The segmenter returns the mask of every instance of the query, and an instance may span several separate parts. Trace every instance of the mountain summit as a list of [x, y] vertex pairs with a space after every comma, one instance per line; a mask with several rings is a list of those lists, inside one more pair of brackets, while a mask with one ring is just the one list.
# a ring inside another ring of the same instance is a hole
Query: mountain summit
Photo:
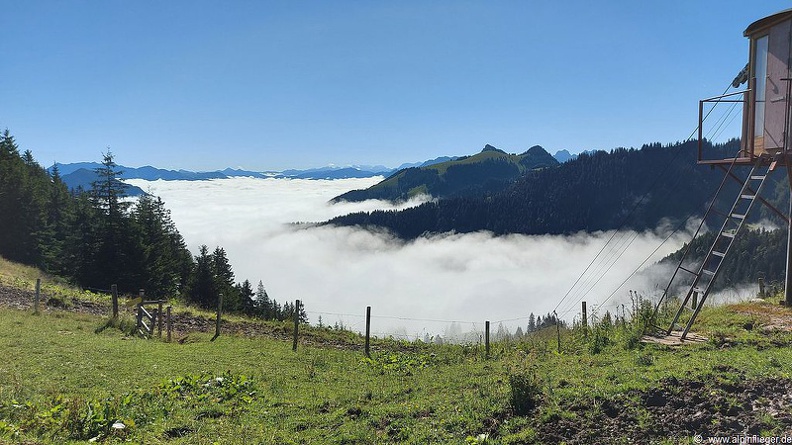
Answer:
[[486, 144], [481, 153], [490, 151], [504, 153], [505, 155], [505, 152], [489, 144]]
[[365, 190], [354, 190], [336, 197], [331, 201], [361, 201], [369, 199], [381, 199], [393, 201], [405, 200], [417, 195], [426, 194], [439, 198], [466, 196], [503, 190], [520, 175], [527, 171], [557, 166], [559, 162], [540, 146], [534, 146], [522, 154], [510, 154], [487, 143], [482, 151], [477, 154], [426, 166], [406, 168], [398, 171], [381, 182]]

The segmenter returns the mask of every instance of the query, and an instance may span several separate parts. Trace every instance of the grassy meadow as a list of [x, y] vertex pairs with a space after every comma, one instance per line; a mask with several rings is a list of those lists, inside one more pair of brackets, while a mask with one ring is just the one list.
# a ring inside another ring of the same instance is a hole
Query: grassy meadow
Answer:
[[[790, 310], [771, 303], [746, 303], [704, 309], [695, 330], [709, 337], [707, 342], [676, 347], [640, 343], [637, 324], [603, 320], [587, 331], [579, 327], [561, 330], [561, 348], [558, 352], [555, 328], [515, 341], [496, 343], [488, 359], [481, 345], [430, 345], [383, 340], [373, 342], [371, 358], [365, 357], [353, 334], [306, 327], [313, 340], [293, 351], [291, 342], [266, 336], [223, 335], [211, 343], [209, 333], [191, 333], [180, 343], [131, 336], [129, 316], [103, 330], [107, 317], [50, 308], [35, 316], [32, 311], [0, 307], [0, 443], [51, 444], [69, 443], [290, 444], [465, 443], [469, 444], [588, 443], [693, 443], [694, 433], [728, 431], [731, 425], [746, 424], [761, 434], [777, 435], [790, 430], [792, 412], [788, 399], [774, 399], [773, 393], [792, 378], [792, 337], [782, 324], [792, 320]], [[700, 421], [673, 430], [669, 415], [698, 403]], [[22, 272], [20, 281], [31, 280]]]

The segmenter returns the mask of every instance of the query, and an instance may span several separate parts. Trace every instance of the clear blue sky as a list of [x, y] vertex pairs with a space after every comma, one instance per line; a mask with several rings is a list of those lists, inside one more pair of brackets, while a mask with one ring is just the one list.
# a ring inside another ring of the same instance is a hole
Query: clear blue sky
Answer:
[[109, 145], [120, 165], [207, 170], [239, 166], [256, 170], [313, 167], [329, 164], [383, 164], [390, 166], [446, 155], [474, 153], [489, 143], [510, 152], [521, 152], [535, 144], [573, 152], [682, 140], [696, 127], [698, 99], [720, 94], [747, 61], [747, 41], [741, 33], [753, 21], [790, 6], [786, 1], [665, 0], [661, 1], [300, 1], [36, 1], [0, 0], [0, 129], [8, 128], [23, 149], [30, 149], [42, 165], [99, 159]]

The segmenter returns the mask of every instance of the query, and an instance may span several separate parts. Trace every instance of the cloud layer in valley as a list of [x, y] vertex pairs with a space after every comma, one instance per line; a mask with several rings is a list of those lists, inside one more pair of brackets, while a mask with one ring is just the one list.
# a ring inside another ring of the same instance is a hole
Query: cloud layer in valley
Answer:
[[[617, 250], [627, 249], [616, 262], [617, 252], [606, 249], [601, 254], [615, 263], [595, 264], [561, 304], [557, 305], [611, 236], [612, 232], [563, 236], [494, 236], [490, 233], [442, 234], [405, 243], [387, 234], [346, 227], [295, 225], [291, 222], [316, 222], [354, 211], [400, 208], [418, 204], [422, 200], [396, 205], [380, 201], [328, 204], [330, 198], [352, 189], [368, 187], [382, 179], [310, 180], [234, 178], [208, 181], [128, 181], [161, 197], [172, 212], [172, 217], [193, 252], [202, 244], [225, 247], [238, 281], [248, 279], [255, 285], [261, 279], [270, 296], [282, 302], [297, 299], [304, 300], [311, 322], [316, 323], [320, 314], [327, 325], [339, 321], [355, 329], [362, 329], [365, 306], [372, 306], [374, 331], [381, 334], [434, 335], [449, 331], [449, 323], [431, 320], [458, 320], [457, 329], [481, 331], [484, 321], [501, 322], [512, 330], [521, 325], [525, 329], [529, 313], [543, 315], [557, 308], [561, 317], [571, 321], [579, 310], [579, 300], [586, 300], [591, 308], [605, 302], [602, 310], [611, 309], [628, 298], [628, 290], [636, 290], [647, 296], [656, 295], [666, 284], [668, 274], [639, 274], [616, 292], [612, 293], [662, 241], [666, 233], [619, 233], [614, 239]], [[685, 238], [677, 235], [657, 251], [652, 262], [680, 247]]]

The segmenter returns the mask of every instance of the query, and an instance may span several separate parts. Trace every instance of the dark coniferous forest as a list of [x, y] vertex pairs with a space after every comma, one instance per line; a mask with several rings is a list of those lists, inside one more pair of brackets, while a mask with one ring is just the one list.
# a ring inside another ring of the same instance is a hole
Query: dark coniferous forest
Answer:
[[[787, 230], [771, 230], [757, 229], [755, 230], [743, 230], [736, 238], [729, 254], [725, 259], [715, 289], [723, 289], [746, 283], [755, 284], [761, 277], [770, 289], [779, 290], [783, 288], [786, 270], [786, 246]], [[697, 267], [705, 257], [714, 239], [714, 233], [710, 232], [701, 236], [690, 242], [690, 252], [685, 260], [686, 264]], [[677, 265], [688, 246], [687, 243], [684, 247], [663, 259], [661, 263]]]
[[[116, 283], [120, 291], [134, 294], [142, 287], [153, 298], [178, 298], [208, 308], [216, 307], [219, 294], [224, 294], [224, 309], [263, 318], [284, 320], [293, 316], [294, 306], [288, 303], [283, 305], [269, 298], [261, 282], [255, 291], [248, 280], [236, 284], [234, 274], [223, 247], [216, 247], [211, 253], [207, 246], [202, 246], [198, 256], [193, 257], [172, 220], [164, 202], [155, 196], [144, 195], [133, 201], [126, 199], [126, 185], [118, 179], [122, 173], [110, 152], [105, 154], [90, 189], [70, 191], [61, 179], [57, 166], [50, 173], [38, 164], [29, 150], [22, 152], [9, 131], [5, 130], [0, 139], [0, 256], [10, 260], [38, 267], [47, 272], [64, 278], [83, 288], [103, 290]], [[303, 308], [300, 316], [307, 321]]]
[[[427, 234], [453, 231], [460, 233], [487, 230], [499, 235], [511, 233], [532, 234], [567, 234], [579, 231], [594, 231], [621, 228], [651, 231], [664, 221], [676, 223], [701, 210], [723, 177], [723, 171], [696, 164], [697, 141], [665, 145], [657, 144], [644, 145], [641, 149], [617, 149], [607, 152], [583, 153], [575, 159], [557, 167], [528, 171], [503, 191], [436, 201], [401, 211], [378, 211], [346, 215], [329, 220], [329, 224], [349, 226], [354, 225], [384, 228], [403, 239], [412, 239]], [[739, 140], [732, 140], [725, 144], [713, 145], [705, 142], [707, 152], [718, 152], [728, 157], [739, 149]]]

